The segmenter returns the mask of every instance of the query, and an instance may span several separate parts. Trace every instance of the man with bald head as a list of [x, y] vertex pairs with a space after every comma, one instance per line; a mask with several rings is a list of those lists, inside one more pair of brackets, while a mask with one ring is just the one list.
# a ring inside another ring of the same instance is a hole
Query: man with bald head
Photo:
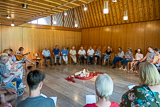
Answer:
[[[80, 64], [83, 63], [84, 64], [84, 60], [86, 59], [86, 52], [83, 48], [82, 46], [78, 52]], [[82, 61], [83, 58], [83, 62]]]
[[47, 59], [50, 59], [50, 63], [52, 67], [52, 60], [50, 52], [46, 46], [45, 48], [42, 52], [43, 57], [45, 60], [45, 64], [47, 68]]

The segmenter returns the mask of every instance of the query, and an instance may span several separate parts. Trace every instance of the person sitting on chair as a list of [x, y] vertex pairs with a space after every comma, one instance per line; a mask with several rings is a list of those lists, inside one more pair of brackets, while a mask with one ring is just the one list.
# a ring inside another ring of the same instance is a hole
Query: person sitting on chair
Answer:
[[53, 50], [53, 54], [55, 61], [55, 65], [56, 67], [57, 58], [59, 58], [59, 66], [61, 63], [61, 58], [60, 51], [58, 47], [58, 46], [57, 44]]
[[68, 64], [68, 50], [64, 47], [66, 46], [63, 46], [61, 52], [62, 57], [65, 62], [65, 64]]
[[[22, 79], [20, 79], [20, 78], [16, 76], [6, 83], [4, 83], [4, 79], [8, 78], [12, 75], [15, 75], [11, 73], [10, 73], [5, 64], [8, 62], [8, 54], [4, 53], [3, 52], [0, 56], [0, 84], [2, 84], [2, 87], [14, 88], [17, 92], [17, 90], [19, 87], [22, 81]], [[17, 87], [15, 87], [12, 83], [12, 82], [16, 82], [17, 83]]]
[[90, 49], [88, 49], [87, 54], [87, 58], [89, 66], [93, 60], [94, 51], [90, 45]]
[[83, 107], [119, 107], [119, 105], [117, 103], [109, 101], [111, 100], [109, 99], [113, 92], [114, 84], [111, 78], [111, 77], [106, 74], [102, 74], [100, 75], [96, 78], [95, 85], [95, 90], [98, 100], [96, 103], [91, 104], [87, 104]]
[[33, 70], [32, 72], [31, 70], [27, 76], [27, 83], [29, 87], [29, 97], [23, 101], [18, 104], [18, 107], [55, 107], [54, 101], [50, 98], [45, 98], [40, 95], [41, 94], [40, 90], [41, 91], [43, 85], [43, 81], [45, 77], [44, 73], [41, 71], [37, 70]]
[[[83, 48], [82, 46], [78, 52], [80, 64], [83, 63], [84, 64], [84, 60], [86, 59], [86, 52]], [[83, 62], [82, 61], [83, 58]]]
[[95, 57], [94, 55], [95, 59], [95, 65], [96, 65], [99, 58], [101, 58], [101, 51], [97, 48], [96, 47]]
[[108, 45], [106, 52], [107, 53], [103, 53], [104, 57], [104, 62], [103, 66], [107, 65], [106, 64], [106, 61], [111, 58], [111, 54], [112, 52], [110, 47]]
[[[136, 56], [135, 54], [135, 59], [133, 59], [133, 61], [131, 63], [131, 70], [130, 68], [129, 72], [132, 73], [134, 68], [137, 64], [143, 57], [142, 50], [139, 48], [137, 51]], [[137, 72], [136, 71], [136, 73], [137, 73]]]
[[43, 57], [45, 60], [45, 66], [47, 66], [47, 59], [50, 59], [50, 64], [52, 67], [52, 60], [50, 52], [46, 46], [45, 48], [42, 52]]
[[143, 62], [147, 61], [148, 62], [152, 62], [153, 59], [156, 54], [155, 54], [153, 49], [150, 45], [148, 48], [148, 51], [145, 57], [138, 62]]
[[124, 55], [124, 53], [121, 47], [119, 47], [118, 50], [118, 54], [115, 54], [115, 59], [114, 57], [112, 64], [111, 62], [111, 67], [113, 63], [115, 65], [111, 68], [116, 68], [116, 64], [117, 62], [122, 60]]
[[75, 65], [77, 64], [77, 60], [75, 47], [73, 46], [71, 50], [70, 51], [70, 56], [72, 59]]
[[155, 54], [156, 54], [151, 62], [153, 64], [157, 67], [160, 67], [160, 49], [156, 48], [157, 49], [154, 49]]
[[148, 62], [144, 62], [139, 65], [139, 86], [135, 86], [124, 94], [123, 93], [122, 100], [122, 101], [120, 105], [122, 107], [160, 107], [160, 78], [159, 73], [154, 65]]
[[[25, 67], [26, 71], [28, 71], [27, 66], [28, 68], [28, 62], [29, 62], [34, 65], [34, 63], [27, 58], [25, 57], [24, 57], [20, 60], [23, 60], [25, 63]], [[15, 55], [18, 56], [22, 57], [23, 56], [23, 52], [24, 48], [22, 46], [21, 48], [20, 46], [19, 51], [17, 51]], [[18, 58], [17, 60], [19, 61]]]
[[[131, 48], [128, 48], [126, 54], [124, 55], [122, 60], [121, 61], [121, 67], [118, 69], [122, 70], [122, 69], [125, 71], [127, 71], [127, 63], [132, 61], [133, 59], [133, 54]], [[125, 64], [125, 68], [123, 69], [123, 63]]]
[[14, 88], [6, 88], [8, 87], [4, 88], [1, 87], [0, 90], [0, 107], [13, 107], [11, 106], [15, 107], [17, 100], [17, 94]]

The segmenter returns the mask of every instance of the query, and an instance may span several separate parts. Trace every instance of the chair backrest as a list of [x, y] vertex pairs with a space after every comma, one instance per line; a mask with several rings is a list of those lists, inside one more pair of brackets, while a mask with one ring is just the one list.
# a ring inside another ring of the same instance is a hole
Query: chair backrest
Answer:
[[103, 46], [101, 49], [101, 53], [105, 53], [107, 48], [107, 46]]

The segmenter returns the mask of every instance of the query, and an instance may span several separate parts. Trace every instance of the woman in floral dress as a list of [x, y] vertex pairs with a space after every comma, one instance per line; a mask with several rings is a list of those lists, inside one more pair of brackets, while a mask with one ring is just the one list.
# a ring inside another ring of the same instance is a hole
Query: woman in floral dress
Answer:
[[160, 107], [160, 77], [159, 73], [154, 65], [148, 62], [145, 62], [141, 64], [140, 63], [139, 72], [140, 86], [136, 86], [130, 90], [125, 93], [122, 97], [122, 101], [120, 105], [122, 107]]

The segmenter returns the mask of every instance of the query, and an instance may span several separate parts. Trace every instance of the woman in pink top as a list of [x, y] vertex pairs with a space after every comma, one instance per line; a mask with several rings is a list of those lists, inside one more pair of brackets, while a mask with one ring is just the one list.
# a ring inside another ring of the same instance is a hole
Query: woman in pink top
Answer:
[[129, 72], [132, 73], [134, 68], [138, 62], [142, 59], [143, 59], [142, 49], [141, 51], [140, 47], [138, 50], [137, 48], [137, 54], [136, 52], [135, 58], [131, 63], [131, 70], [130, 68]]
[[111, 78], [111, 77], [106, 74], [102, 74], [98, 76], [95, 83], [95, 89], [98, 99], [97, 103], [89, 104], [88, 104], [83, 107], [119, 107], [119, 105], [117, 103], [113, 102], [110, 101], [109, 98], [112, 94], [113, 92], [113, 82]]

